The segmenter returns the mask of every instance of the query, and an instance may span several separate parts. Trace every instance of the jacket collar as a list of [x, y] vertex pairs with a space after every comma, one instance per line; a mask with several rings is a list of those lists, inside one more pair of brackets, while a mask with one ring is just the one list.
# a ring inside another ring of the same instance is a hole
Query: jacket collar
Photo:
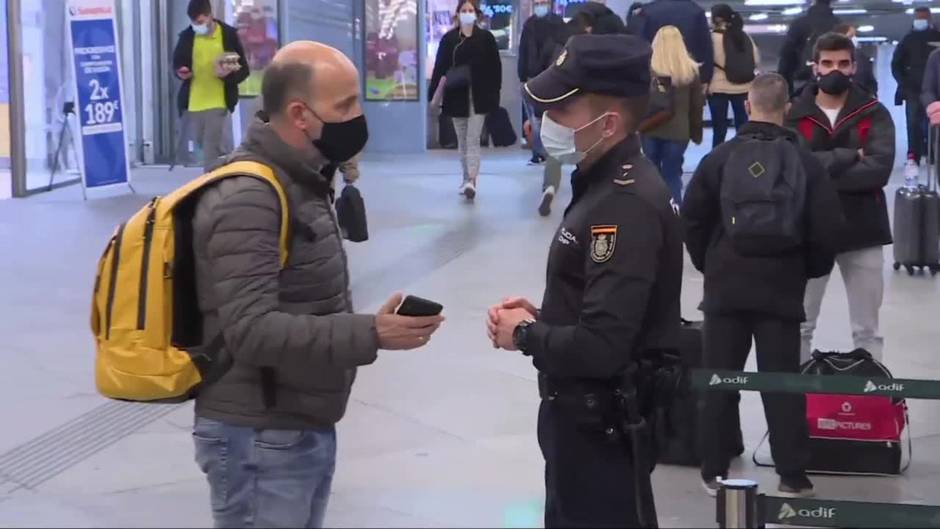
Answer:
[[808, 84], [798, 97], [791, 110], [792, 119], [811, 118], [830, 132], [837, 129], [854, 118], [870, 111], [878, 104], [878, 100], [853, 83], [844, 107], [840, 112], [836, 124], [833, 126], [816, 102], [817, 88], [815, 84]]
[[281, 169], [291, 180], [299, 185], [310, 189], [324, 196], [329, 193], [331, 186], [331, 172], [327, 170], [328, 162], [318, 151], [301, 151], [285, 143], [277, 133], [268, 124], [261, 114], [254, 119], [246, 132], [246, 137], [241, 148], [270, 161]]
[[613, 174], [621, 174], [621, 166], [624, 160], [630, 159], [640, 154], [641, 150], [639, 136], [636, 134], [632, 134], [614, 146], [599, 159], [595, 163], [589, 170], [583, 171], [579, 168], [572, 175], [572, 183], [575, 199], [584, 193], [593, 183], [605, 176], [609, 176]]
[[743, 135], [756, 136], [769, 139], [778, 138], [782, 137], [792, 141], [798, 141], [798, 136], [794, 131], [772, 123], [755, 121], [748, 121], [741, 129], [738, 134]]

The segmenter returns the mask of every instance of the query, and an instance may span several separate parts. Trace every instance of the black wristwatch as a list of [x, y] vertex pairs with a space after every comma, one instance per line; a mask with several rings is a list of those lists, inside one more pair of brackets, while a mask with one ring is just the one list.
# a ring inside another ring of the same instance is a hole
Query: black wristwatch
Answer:
[[513, 331], [513, 344], [517, 349], [525, 354], [527, 353], [526, 348], [528, 337], [528, 332], [531, 325], [535, 323], [535, 320], [523, 320]]

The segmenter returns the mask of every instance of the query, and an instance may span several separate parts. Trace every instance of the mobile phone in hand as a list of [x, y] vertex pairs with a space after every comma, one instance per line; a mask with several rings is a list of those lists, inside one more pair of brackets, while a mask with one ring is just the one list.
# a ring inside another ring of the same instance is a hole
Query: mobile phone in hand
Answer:
[[404, 316], [415, 317], [437, 316], [444, 310], [441, 304], [415, 296], [410, 295], [405, 298], [396, 311], [396, 314]]

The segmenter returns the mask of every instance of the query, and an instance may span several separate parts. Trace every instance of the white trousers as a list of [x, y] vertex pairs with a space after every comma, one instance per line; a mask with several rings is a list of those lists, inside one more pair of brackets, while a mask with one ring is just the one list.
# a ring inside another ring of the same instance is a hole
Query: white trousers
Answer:
[[[879, 362], [883, 356], [883, 338], [879, 333], [879, 314], [883, 299], [884, 285], [883, 268], [884, 264], [883, 247], [879, 246], [840, 254], [835, 257], [844, 281], [847, 294], [848, 308], [854, 346], [868, 350]], [[801, 326], [802, 341], [801, 352], [801, 362], [808, 360], [812, 352], [812, 342], [825, 292], [830, 276], [810, 280], [807, 285], [804, 304], [807, 319]]]

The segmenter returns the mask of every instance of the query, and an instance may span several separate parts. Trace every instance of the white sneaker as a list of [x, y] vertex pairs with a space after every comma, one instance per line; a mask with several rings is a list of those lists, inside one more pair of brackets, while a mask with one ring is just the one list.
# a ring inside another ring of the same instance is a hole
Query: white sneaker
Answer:
[[543, 192], [540, 204], [538, 210], [541, 216], [546, 216], [550, 215], [551, 211], [551, 205], [556, 193], [554, 186], [548, 186]]
[[469, 201], [474, 201], [476, 194], [476, 189], [474, 184], [472, 181], [468, 181], [462, 186], [461, 190], [461, 194]]

